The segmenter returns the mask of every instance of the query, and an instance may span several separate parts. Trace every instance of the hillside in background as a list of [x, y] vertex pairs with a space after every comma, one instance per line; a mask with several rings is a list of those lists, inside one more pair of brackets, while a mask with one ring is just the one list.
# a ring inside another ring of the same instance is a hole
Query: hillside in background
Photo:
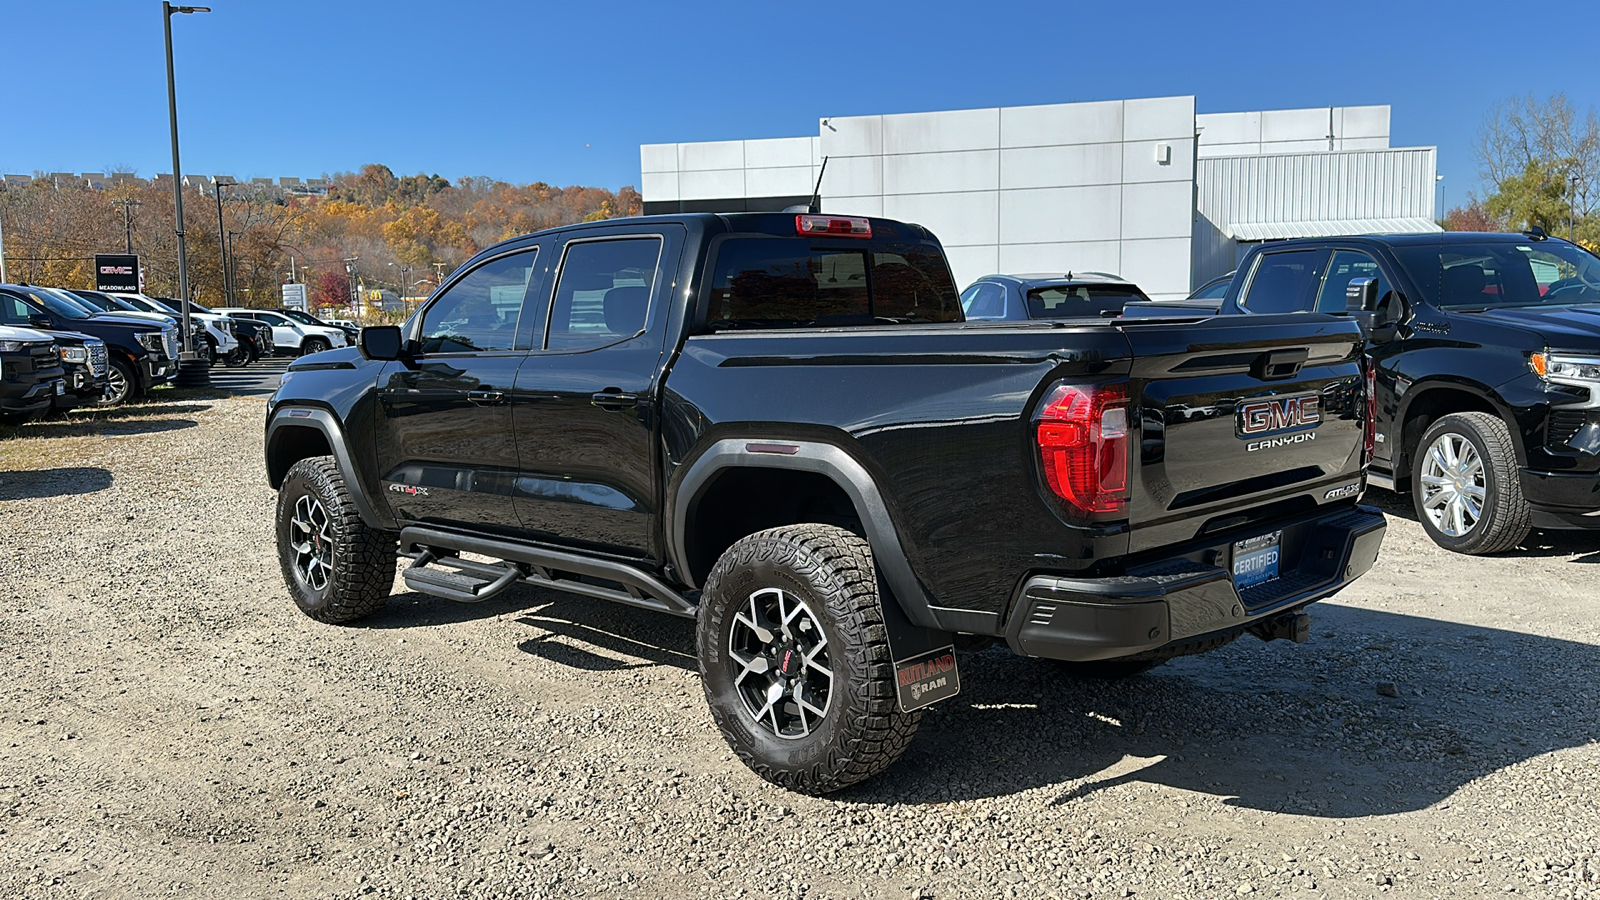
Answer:
[[[395, 176], [385, 165], [368, 164], [358, 172], [333, 174], [325, 196], [298, 196], [267, 185], [241, 184], [223, 188], [221, 226], [214, 191], [193, 180], [184, 190], [184, 213], [191, 296], [202, 304], [223, 304], [222, 240], [231, 240], [236, 295], [241, 305], [276, 306], [280, 284], [293, 279], [312, 285], [314, 302], [333, 306], [348, 301], [348, 286], [356, 284], [408, 296], [425, 295], [438, 280], [481, 249], [509, 237], [563, 224], [639, 214], [643, 205], [637, 190], [509, 184], [480, 176], [450, 183], [436, 175]], [[178, 293], [173, 200], [170, 180], [127, 181], [98, 188], [37, 178], [28, 184], [0, 186], [0, 211], [9, 279], [72, 288], [93, 287], [93, 254], [124, 252], [126, 211], [133, 252], [140, 254], [149, 295], [174, 296]]]

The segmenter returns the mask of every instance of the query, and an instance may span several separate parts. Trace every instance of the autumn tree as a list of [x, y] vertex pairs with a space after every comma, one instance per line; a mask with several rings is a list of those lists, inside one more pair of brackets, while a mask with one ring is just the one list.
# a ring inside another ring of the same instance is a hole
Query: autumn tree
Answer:
[[1518, 228], [1538, 226], [1552, 233], [1587, 231], [1581, 226], [1600, 212], [1600, 116], [1593, 108], [1580, 112], [1562, 92], [1541, 100], [1530, 95], [1500, 101], [1491, 109], [1479, 133], [1476, 148], [1482, 178], [1493, 188], [1483, 205], [1490, 214]]
[[310, 290], [312, 302], [319, 307], [348, 307], [351, 298], [349, 280], [345, 274], [337, 271], [325, 270], [316, 275]]
[[1446, 231], [1489, 232], [1502, 230], [1501, 222], [1487, 211], [1481, 201], [1474, 199], [1465, 207], [1458, 207], [1449, 211], [1441, 223]]

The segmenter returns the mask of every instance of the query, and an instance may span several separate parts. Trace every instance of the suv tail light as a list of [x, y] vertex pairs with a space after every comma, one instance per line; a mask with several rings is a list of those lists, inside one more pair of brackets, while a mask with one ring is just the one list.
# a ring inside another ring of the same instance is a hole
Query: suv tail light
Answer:
[[1377, 399], [1375, 373], [1375, 361], [1367, 357], [1364, 361], [1365, 414], [1363, 437], [1363, 453], [1362, 462], [1364, 466], [1371, 462], [1375, 453], [1376, 433]]
[[1124, 384], [1075, 385], [1063, 382], [1050, 390], [1036, 419], [1036, 437], [1045, 478], [1050, 490], [1081, 514], [1098, 517], [1125, 513], [1128, 501], [1129, 432], [1127, 392]]
[[796, 216], [796, 233], [800, 235], [810, 235], [840, 237], [872, 238], [872, 231], [869, 219], [862, 217], [847, 217], [801, 214]]

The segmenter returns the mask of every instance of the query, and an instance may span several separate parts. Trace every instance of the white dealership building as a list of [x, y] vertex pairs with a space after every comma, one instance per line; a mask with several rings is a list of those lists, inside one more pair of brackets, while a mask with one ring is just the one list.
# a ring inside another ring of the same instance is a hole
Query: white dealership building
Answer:
[[808, 201], [825, 157], [828, 161], [820, 192], [824, 212], [888, 217], [923, 224], [941, 238], [960, 287], [987, 273], [1105, 271], [1136, 281], [1154, 298], [1174, 298], [1231, 269], [1250, 243], [1278, 238], [1358, 233], [1435, 231], [1436, 147], [1391, 148], [1389, 106], [1330, 107], [1254, 112], [1196, 114], [1192, 96], [822, 119], [816, 136], [642, 145], [642, 190], [645, 213], [778, 210]]

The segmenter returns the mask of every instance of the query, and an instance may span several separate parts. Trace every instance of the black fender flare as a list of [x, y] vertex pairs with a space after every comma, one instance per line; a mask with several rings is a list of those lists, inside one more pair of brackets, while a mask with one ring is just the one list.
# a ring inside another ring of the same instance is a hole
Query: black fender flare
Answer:
[[880, 573], [911, 625], [942, 631], [933, 611], [931, 600], [912, 569], [880, 491], [863, 465], [842, 448], [829, 443], [782, 439], [728, 438], [713, 443], [691, 463], [669, 499], [670, 509], [669, 553], [682, 581], [696, 589], [686, 553], [689, 509], [718, 472], [732, 468], [772, 468], [821, 474], [831, 479], [847, 494], [861, 520]]
[[264, 446], [264, 460], [267, 468], [269, 484], [275, 489], [281, 486], [282, 474], [274, 474], [274, 451], [290, 429], [309, 428], [320, 432], [329, 446], [362, 520], [368, 527], [380, 530], [393, 530], [396, 525], [378, 514], [359, 477], [338, 419], [328, 410], [315, 407], [282, 405], [274, 410], [267, 425]]

